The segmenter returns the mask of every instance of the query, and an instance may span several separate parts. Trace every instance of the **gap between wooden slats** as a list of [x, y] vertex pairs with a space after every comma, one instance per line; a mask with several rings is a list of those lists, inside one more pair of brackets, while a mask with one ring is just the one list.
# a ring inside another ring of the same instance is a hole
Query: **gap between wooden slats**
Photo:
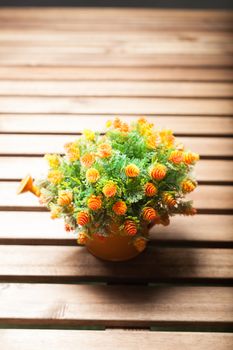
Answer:
[[52, 96], [50, 97], [58, 96], [92, 96], [102, 96], [116, 97], [125, 96], [130, 97], [134, 96], [139, 97], [196, 97], [200, 98], [211, 97], [221, 98], [228, 97], [233, 97], [233, 84], [227, 83], [222, 83], [178, 82], [137, 82], [139, 81], [129, 82], [126, 81], [122, 82], [110, 81], [106, 82], [86, 81], [70, 82], [62, 81], [49, 81], [43, 82], [23, 81], [23, 82], [9, 80], [1, 81], [0, 82], [0, 96]]
[[208, 349], [215, 350], [230, 350], [233, 342], [233, 335], [228, 333], [211, 333], [189, 332], [154, 332], [139, 330], [115, 330], [95, 331], [65, 330], [11, 329], [2, 329], [0, 332], [2, 350], [31, 350], [33, 344], [33, 350], [41, 350], [45, 345], [51, 350], [60, 350], [64, 349], [77, 350], [77, 344], [80, 349], [85, 350], [95, 350], [110, 349], [115, 350], [119, 349], [124, 350], [150, 350], [156, 348], [156, 350], [169, 350], [173, 348], [179, 348], [182, 342], [182, 350], [196, 350], [198, 345], [198, 350], [204, 350]]
[[[0, 134], [0, 155], [18, 155], [22, 156], [27, 155], [42, 155], [46, 153], [64, 153], [64, 144], [75, 140], [75, 135], [32, 135]], [[186, 148], [198, 153], [202, 156], [207, 157], [211, 157], [228, 158], [233, 156], [233, 138], [213, 137], [178, 137], [178, 140], [184, 144]]]
[[[153, 242], [158, 246], [164, 245], [171, 246], [205, 246], [228, 247], [232, 246], [233, 238], [233, 216], [227, 215], [197, 215], [193, 217], [176, 216], [171, 219], [171, 223], [167, 228], [160, 225], [153, 227], [150, 231], [150, 236]], [[49, 212], [34, 212], [22, 211], [18, 212], [6, 211], [0, 211], [0, 220], [1, 224], [0, 237], [0, 244], [15, 244], [66, 245], [77, 245], [75, 235], [71, 233], [67, 233], [64, 229], [64, 224], [63, 219], [51, 220]]]
[[129, 286], [83, 285], [41, 284], [2, 284], [0, 291], [0, 324], [16, 326], [22, 325], [53, 326], [89, 326], [96, 325], [108, 327], [137, 327], [168, 326], [180, 326], [184, 328], [191, 325], [208, 326], [219, 329], [233, 326], [232, 306], [233, 288], [225, 287], [200, 287], [168, 286], [164, 287], [156, 286], [147, 287], [139, 286]]
[[[48, 173], [48, 168], [47, 163], [41, 156], [35, 157], [22, 157], [20, 156], [16, 157], [12, 156], [6, 157], [0, 157], [0, 181], [19, 180], [25, 176], [29, 171], [33, 177], [40, 177]], [[199, 183], [218, 184], [233, 184], [233, 161], [229, 160], [199, 160], [195, 167], [195, 171], [197, 179]]]

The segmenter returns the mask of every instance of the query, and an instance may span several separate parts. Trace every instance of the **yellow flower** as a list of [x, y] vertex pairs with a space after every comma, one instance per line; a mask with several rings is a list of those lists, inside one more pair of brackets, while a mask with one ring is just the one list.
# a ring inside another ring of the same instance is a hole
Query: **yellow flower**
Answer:
[[95, 133], [92, 131], [88, 129], [85, 129], [83, 132], [83, 134], [87, 140], [92, 141], [95, 139]]
[[50, 180], [50, 182], [55, 185], [60, 183], [63, 177], [63, 175], [61, 171], [57, 170], [53, 170], [49, 171], [49, 172], [47, 177], [49, 182]]
[[62, 208], [56, 205], [52, 205], [54, 206], [51, 206], [50, 211], [51, 209], [51, 218], [54, 219], [59, 218], [61, 211], [62, 213]]
[[79, 160], [80, 156], [80, 152], [77, 144], [72, 142], [70, 143], [66, 143], [64, 147], [67, 153], [67, 156], [70, 161], [73, 162], [77, 160]]
[[181, 185], [183, 193], [189, 193], [193, 191], [194, 191], [195, 187], [196, 189], [196, 184], [192, 181], [188, 179], [187, 179], [183, 181]]
[[159, 134], [160, 135], [161, 141], [165, 146], [169, 148], [173, 146], [174, 144], [175, 138], [171, 130], [170, 130], [164, 129], [166, 130], [162, 130]]
[[86, 174], [86, 178], [88, 182], [93, 183], [97, 182], [100, 176], [99, 172], [98, 170], [94, 168], [91, 168], [87, 170]]
[[106, 127], [109, 128], [111, 127], [113, 123], [111, 122], [113, 121], [109, 120], [106, 122]]
[[58, 155], [54, 154], [46, 154], [44, 157], [44, 158], [48, 163], [50, 167], [51, 168], [55, 169], [59, 167], [60, 163], [60, 160]]

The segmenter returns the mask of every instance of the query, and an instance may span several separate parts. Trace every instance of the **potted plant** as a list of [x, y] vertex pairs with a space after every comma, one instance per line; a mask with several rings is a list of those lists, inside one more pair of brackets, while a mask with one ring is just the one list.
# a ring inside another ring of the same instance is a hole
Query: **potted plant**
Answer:
[[197, 183], [192, 174], [193, 168], [199, 157], [196, 153], [184, 149], [183, 145], [177, 142], [171, 130], [158, 130], [144, 118], [140, 119], [129, 125], [117, 118], [113, 121], [108, 121], [106, 125], [108, 130], [104, 136], [89, 130], [84, 130], [83, 135], [71, 143], [65, 144], [65, 155], [51, 154], [44, 155], [49, 167], [47, 176], [34, 182], [29, 175], [20, 182], [18, 194], [29, 190], [39, 197], [39, 201], [50, 210], [52, 219], [63, 217], [65, 222], [65, 230], [74, 232], [77, 236], [78, 244], [86, 245], [87, 249], [96, 256], [108, 260], [117, 261], [129, 259], [137, 255], [145, 249], [149, 236], [149, 228], [154, 225], [169, 225], [169, 217], [176, 214], [193, 215], [197, 212], [192, 206], [192, 202], [185, 200], [185, 195], [196, 188]]

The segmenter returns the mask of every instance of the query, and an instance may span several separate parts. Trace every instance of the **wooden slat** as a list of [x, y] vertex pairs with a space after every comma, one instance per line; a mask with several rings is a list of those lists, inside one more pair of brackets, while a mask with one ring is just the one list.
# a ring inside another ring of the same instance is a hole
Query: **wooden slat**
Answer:
[[[0, 155], [42, 155], [49, 152], [64, 153], [64, 144], [75, 140], [75, 135], [30, 135], [0, 134]], [[180, 137], [177, 139], [185, 144], [186, 148], [198, 153], [202, 156], [209, 157], [232, 157], [233, 153], [233, 138], [209, 137]], [[77, 134], [76, 138], [79, 137]]]
[[92, 331], [68, 330], [42, 330], [20, 329], [6, 329], [0, 330], [1, 344], [1, 350], [31, 350], [32, 344], [34, 350], [40, 350], [45, 346], [51, 350], [61, 350], [66, 348], [70, 350], [76, 350], [77, 346], [83, 350], [96, 350], [109, 349], [116, 350], [120, 348], [122, 350], [131, 350], [140, 349], [149, 350], [153, 349], [160, 350], [169, 350], [172, 348], [179, 348], [182, 343], [182, 350], [196, 350], [197, 346], [199, 350], [204, 350], [208, 349], [215, 350], [231, 350], [233, 339], [233, 335], [229, 333], [218, 333], [164, 332], [159, 332], [120, 330]]
[[[119, 80], [123, 81], [127, 80], [158, 81], [233, 81], [233, 69], [228, 69], [212, 68], [212, 69], [189, 67], [191, 68], [179, 67], [181, 68], [173, 67], [158, 67], [160, 68], [152, 67], [137, 68], [129, 67], [68, 67], [59, 67], [59, 75], [57, 67], [10, 67], [4, 66], [6, 67], [0, 67], [0, 79], [7, 80], [51, 80], [55, 81], [64, 80], [104, 80]], [[14, 39], [18, 32], [18, 30], [14, 34]], [[24, 37], [28, 32], [23, 32]], [[37, 35], [33, 32], [33, 36]]]
[[[0, 180], [18, 180], [23, 178], [29, 171], [33, 177], [40, 177], [48, 172], [47, 162], [43, 158], [39, 157], [0, 157]], [[200, 160], [195, 167], [195, 171], [197, 178], [199, 182], [229, 183], [233, 183], [233, 161], [229, 160]]]
[[[228, 215], [197, 215], [193, 217], [176, 216], [171, 219], [171, 223], [169, 227], [155, 226], [150, 230], [150, 236], [153, 242], [172, 244], [174, 242], [187, 245], [194, 244], [204, 245], [228, 246], [232, 245], [233, 239], [233, 234], [232, 230], [233, 224], [233, 217]], [[64, 224], [62, 219], [55, 220], [51, 220], [48, 212], [8, 212], [0, 211], [0, 220], [1, 224], [0, 237], [0, 244], [37, 244], [44, 245], [51, 244], [56, 245], [61, 244], [72, 245], [76, 245], [75, 235], [66, 233], [64, 229]]]
[[160, 114], [185, 115], [189, 114], [196, 115], [232, 115], [233, 107], [233, 102], [230, 100], [193, 99], [189, 98], [184, 99], [172, 98], [117, 98], [111, 97], [107, 98], [99, 97], [58, 97], [60, 98], [49, 97], [45, 98], [41, 97], [0, 97], [0, 113], [56, 113], [62, 113], [73, 114], [82, 113], [91, 114], [89, 113], [99, 114], [103, 113], [106, 114], [116, 113], [133, 114]]
[[[117, 116], [113, 115], [102, 116], [104, 115], [75, 115], [71, 116], [66, 114], [62, 115], [55, 114], [47, 115], [40, 114], [18, 115], [13, 114], [3, 115], [0, 116], [0, 132], [5, 133], [70, 133], [79, 132], [91, 126], [93, 130], [101, 132], [106, 131], [106, 120], [112, 120]], [[155, 126], [161, 129], [164, 128], [168, 128], [173, 130], [175, 134], [190, 135], [219, 135], [223, 136], [228, 135], [233, 135], [233, 121], [232, 117], [222, 116], [215, 116], [209, 117], [199, 116], [147, 116], [148, 121], [155, 124]], [[126, 115], [122, 115], [121, 118], [124, 122], [130, 122], [135, 121], [138, 117]], [[96, 123], [97, 117], [98, 119], [98, 123]]]
[[66, 82], [50, 81], [42, 82], [38, 81], [34, 82], [30, 81], [0, 81], [0, 95], [5, 96], [78, 96], [108, 96], [113, 97], [122, 96], [159, 97], [233, 97], [233, 84], [227, 83], [206, 83], [173, 82], [175, 83], [167, 82], [131, 82], [123, 81], [125, 82], [108, 81], [110, 82], [92, 81]]
[[[60, 9], [46, 9], [43, 13], [38, 10], [34, 13], [31, 9], [27, 9], [23, 14], [22, 10], [6, 9], [1, 12], [1, 27], [7, 26], [11, 28], [12, 24], [18, 26], [28, 24], [32, 26], [38, 26], [43, 29], [44, 24], [47, 28], [56, 26], [57, 29], [67, 30], [69, 27], [81, 30], [89, 30], [90, 26], [93, 32], [108, 28], [111, 23], [111, 30], [121, 30], [125, 28], [132, 30], [136, 28], [142, 31], [148, 30], [180, 29], [193, 28], [196, 30], [232, 30], [232, 15], [231, 11], [210, 11], [197, 10], [193, 11], [187, 10], [153, 10], [149, 9], [145, 10], [140, 9], [103, 9], [87, 9], [83, 10], [79, 9], [68, 10]], [[118, 17], [118, 21], [114, 20]]]
[[112, 50], [108, 55], [101, 53], [96, 53], [96, 51], [90, 53], [86, 53], [60, 52], [47, 52], [47, 50], [36, 52], [30, 52], [30, 50], [23, 50], [19, 48], [12, 50], [1, 52], [0, 59], [0, 66], [25, 66], [29, 65], [48, 66], [48, 65], [55, 66], [67, 66], [67, 65], [76, 67], [81, 66], [95, 66], [106, 67], [131, 66], [135, 67], [156, 66], [173, 66], [180, 67], [184, 66], [189, 67], [193, 66], [206, 67], [213, 67], [218, 66], [219, 68], [232, 67], [232, 55], [221, 53], [215, 54], [196, 53], [198, 54], [188, 53], [174, 54], [174, 51], [167, 54], [162, 54], [154, 52], [150, 54], [141, 52], [137, 53], [117, 53]]
[[1, 263], [0, 270], [0, 282], [57, 282], [59, 283], [96, 280], [97, 281], [139, 281], [143, 282], [174, 281], [226, 280], [233, 279], [233, 258], [232, 249], [202, 248], [169, 248], [165, 247], [159, 248], [156, 245], [150, 244], [144, 254], [141, 255], [126, 264], [106, 263], [97, 259], [88, 253], [84, 247], [49, 246], [11, 245], [6, 245], [0, 246]]
[[[188, 195], [187, 194], [187, 199], [193, 199], [196, 207], [202, 211], [214, 212], [216, 211], [231, 212], [233, 205], [233, 186], [214, 186], [212, 185], [208, 186], [200, 185], [195, 191]], [[38, 202], [38, 198], [29, 193], [19, 196], [16, 195], [16, 190], [18, 186], [19, 182], [8, 182], [2, 181], [0, 184], [1, 197], [0, 198], [0, 209], [10, 209], [14, 210], [30, 209], [45, 210]]]
[[200, 326], [224, 327], [233, 325], [232, 299], [233, 289], [225, 287], [176, 287], [172, 286], [166, 287], [142, 287], [90, 285], [32, 284], [2, 284], [0, 292], [0, 323], [12, 325], [30, 325], [45, 326], [50, 325], [57, 326], [100, 325], [111, 327], [121, 326], [128, 327], [147, 327], [159, 325]]

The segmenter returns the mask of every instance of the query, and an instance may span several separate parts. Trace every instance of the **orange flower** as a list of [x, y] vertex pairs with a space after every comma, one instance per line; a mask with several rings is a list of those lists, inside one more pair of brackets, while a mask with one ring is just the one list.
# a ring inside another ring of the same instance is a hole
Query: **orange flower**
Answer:
[[127, 234], [131, 236], [132, 236], [136, 235], [137, 231], [137, 227], [134, 221], [130, 220], [126, 220], [126, 221], [124, 225], [124, 229]]
[[85, 245], [88, 239], [88, 238], [85, 232], [79, 232], [78, 239], [77, 238], [77, 243], [81, 245]]
[[88, 203], [87, 204], [89, 208], [95, 211], [101, 208], [102, 206], [102, 202], [100, 197], [98, 196], [93, 195], [88, 199]]
[[83, 226], [89, 223], [90, 219], [90, 217], [88, 213], [83, 211], [80, 211], [77, 215], [76, 220], [78, 225]]
[[120, 126], [120, 131], [123, 132], [129, 132], [130, 128], [129, 130], [129, 125], [126, 123], [122, 123], [121, 128]]
[[129, 177], [137, 177], [139, 175], [140, 171], [140, 169], [134, 164], [130, 164], [126, 166], [125, 170], [125, 174]]
[[188, 216], [192, 216], [197, 214], [197, 209], [192, 207], [189, 207], [185, 208], [182, 214]]
[[88, 167], [92, 166], [92, 165], [95, 161], [95, 156], [93, 155], [94, 154], [88, 153], [84, 155], [80, 158], [80, 160], [81, 164], [86, 167]]
[[64, 190], [60, 191], [59, 190], [58, 201], [57, 199], [57, 204], [61, 206], [65, 206], [69, 205], [72, 201], [73, 200], [73, 196], [72, 192]]
[[137, 122], [138, 122], [139, 126], [141, 124], [147, 124], [148, 123], [146, 119], [142, 117], [140, 118], [139, 118]]
[[151, 197], [155, 195], [156, 195], [157, 191], [157, 188], [152, 183], [148, 182], [147, 184], [146, 182], [145, 189], [145, 194], [146, 196]]
[[140, 252], [142, 252], [146, 247], [146, 241], [143, 237], [140, 237], [136, 238], [133, 242], [133, 243], [136, 249]]
[[150, 207], [145, 207], [142, 212], [143, 219], [146, 221], [153, 221], [158, 215], [157, 211], [154, 209]]
[[111, 156], [112, 152], [112, 148], [111, 145], [104, 143], [100, 145], [97, 150], [97, 155], [101, 158], [106, 158], [110, 156]]
[[65, 223], [65, 231], [68, 232], [72, 231], [74, 229], [69, 225], [71, 224]]
[[150, 169], [150, 176], [155, 180], [162, 180], [166, 175], [167, 170], [166, 166], [165, 166], [161, 164], [158, 164], [154, 166]]
[[176, 205], [176, 201], [173, 196], [169, 193], [168, 192], [164, 192], [162, 195], [162, 199], [165, 204], [169, 207], [174, 207]]
[[184, 180], [181, 185], [183, 193], [189, 193], [193, 191], [196, 187], [196, 185], [193, 181], [186, 179], [188, 180]]
[[123, 215], [125, 214], [127, 210], [127, 206], [126, 206], [125, 202], [121, 201], [119, 201], [115, 203], [112, 208], [115, 213], [115, 214], [119, 215]]
[[183, 156], [183, 160], [185, 164], [190, 165], [194, 164], [195, 162], [199, 160], [199, 155], [196, 153], [189, 152], [185, 152]]
[[115, 195], [117, 191], [117, 186], [112, 182], [108, 182], [103, 188], [103, 190], [102, 190], [105, 196], [107, 197], [111, 197], [115, 196]]
[[79, 160], [80, 156], [80, 152], [78, 147], [77, 144], [70, 142], [72, 143], [69, 143], [65, 144], [64, 148], [65, 148], [67, 155], [68, 159], [72, 162], [77, 161], [75, 160]]
[[100, 177], [99, 171], [98, 170], [94, 168], [91, 168], [87, 170], [86, 174], [86, 178], [88, 182], [93, 183], [97, 182]]
[[50, 170], [47, 177], [50, 182], [55, 185], [59, 184], [61, 181], [63, 177], [63, 175], [61, 171], [57, 170]]
[[119, 118], [115, 118], [115, 121], [114, 119], [113, 124], [114, 128], [120, 128], [122, 123], [120, 119]]
[[169, 161], [173, 162], [175, 164], [180, 164], [183, 160], [183, 152], [178, 150], [174, 150], [176, 151], [172, 151], [169, 157]]

